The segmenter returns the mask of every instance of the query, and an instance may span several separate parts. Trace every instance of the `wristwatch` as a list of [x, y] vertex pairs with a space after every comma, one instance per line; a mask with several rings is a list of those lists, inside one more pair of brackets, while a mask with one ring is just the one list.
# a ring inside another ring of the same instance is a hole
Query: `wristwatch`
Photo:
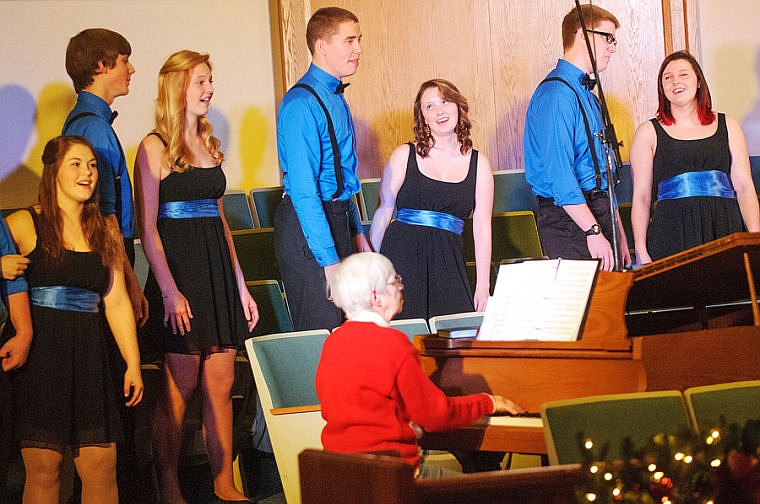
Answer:
[[590, 236], [597, 235], [601, 234], [601, 227], [597, 224], [593, 224], [589, 229], [585, 231], [585, 236]]

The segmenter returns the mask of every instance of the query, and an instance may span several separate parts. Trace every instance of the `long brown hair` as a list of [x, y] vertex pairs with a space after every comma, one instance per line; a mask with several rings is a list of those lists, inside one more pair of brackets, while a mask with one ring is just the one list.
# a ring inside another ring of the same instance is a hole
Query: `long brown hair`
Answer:
[[663, 124], [667, 126], [671, 125], [675, 123], [675, 119], [672, 114], [671, 104], [665, 95], [662, 80], [665, 69], [669, 63], [675, 60], [682, 59], [689, 62], [697, 78], [697, 88], [696, 92], [697, 110], [698, 117], [702, 125], [709, 125], [714, 121], [715, 115], [712, 109], [711, 95], [704, 75], [699, 64], [689, 52], [681, 50], [673, 53], [666, 57], [661, 65], [658, 75], [658, 103], [657, 119]]
[[[37, 225], [37, 234], [44, 251], [55, 261], [60, 261], [64, 255], [63, 225], [63, 214], [59, 206], [56, 181], [60, 167], [71, 147], [78, 144], [88, 147], [94, 153], [94, 148], [86, 138], [79, 136], [59, 136], [50, 140], [45, 146], [42, 157], [44, 167], [39, 189], [39, 201], [41, 209]], [[91, 250], [99, 254], [102, 264], [110, 267], [124, 255], [119, 248], [123, 246], [117, 232], [105, 219], [101, 214], [98, 199], [97, 186], [92, 195], [84, 204], [80, 222], [84, 236]]]
[[421, 157], [425, 158], [435, 143], [435, 140], [432, 136], [423, 116], [421, 105], [421, 99], [423, 94], [427, 89], [435, 87], [446, 101], [456, 104], [458, 109], [458, 122], [455, 129], [460, 146], [461, 153], [465, 154], [471, 149], [473, 144], [470, 137], [471, 123], [468, 116], [469, 107], [466, 98], [462, 95], [454, 84], [444, 79], [433, 79], [425, 82], [421, 85], [414, 102], [414, 118], [415, 124], [414, 128], [416, 151]]
[[[164, 152], [164, 161], [167, 168], [172, 171], [183, 172], [191, 167], [188, 160], [189, 150], [183, 138], [185, 122], [186, 94], [192, 71], [197, 65], [206, 63], [211, 69], [209, 55], [187, 50], [182, 50], [171, 55], [160, 69], [158, 79], [158, 95], [156, 101], [155, 119], [156, 125], [155, 131], [159, 133], [168, 145]], [[215, 161], [220, 164], [223, 160], [224, 156], [220, 149], [220, 141], [212, 135], [213, 129], [209, 121], [204, 117], [200, 117], [198, 123], [198, 131], [207, 149]]]

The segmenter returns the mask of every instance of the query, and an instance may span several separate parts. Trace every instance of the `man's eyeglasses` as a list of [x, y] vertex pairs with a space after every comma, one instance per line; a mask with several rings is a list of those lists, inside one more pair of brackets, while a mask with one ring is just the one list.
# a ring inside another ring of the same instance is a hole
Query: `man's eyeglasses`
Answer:
[[588, 32], [600, 35], [605, 38], [606, 42], [613, 45], [617, 46], [617, 40], [614, 34], [608, 32], [604, 32], [595, 30], [587, 30]]

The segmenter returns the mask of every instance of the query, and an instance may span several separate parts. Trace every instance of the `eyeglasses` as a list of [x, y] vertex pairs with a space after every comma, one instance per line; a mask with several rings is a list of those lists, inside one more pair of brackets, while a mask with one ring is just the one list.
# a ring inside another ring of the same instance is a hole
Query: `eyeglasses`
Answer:
[[604, 32], [595, 30], [587, 30], [588, 32], [600, 35], [605, 38], [606, 42], [613, 45], [617, 46], [617, 40], [614, 34], [608, 32]]
[[393, 285], [399, 288], [403, 288], [403, 279], [401, 275], [397, 274], [395, 274], [393, 280], [387, 282], [387, 285]]

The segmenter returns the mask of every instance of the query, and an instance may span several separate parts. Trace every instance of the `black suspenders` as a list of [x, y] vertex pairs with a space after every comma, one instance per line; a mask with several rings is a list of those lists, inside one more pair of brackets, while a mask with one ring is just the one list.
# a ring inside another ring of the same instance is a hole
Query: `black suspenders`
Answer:
[[[121, 187], [121, 175], [118, 173], [114, 174], [115, 186], [115, 206], [116, 214], [120, 230], [122, 226], [122, 210]], [[96, 114], [92, 112], [83, 112], [76, 115], [66, 122], [63, 129], [62, 134], [66, 135], [68, 129], [74, 122], [83, 117], [90, 116], [96, 116]]]
[[543, 80], [539, 85], [551, 81], [556, 81], [561, 82], [570, 88], [574, 93], [582, 115], [584, 122], [585, 129], [589, 145], [589, 149], [591, 153], [595, 172], [596, 182], [595, 191], [599, 191], [601, 188], [601, 174], [600, 167], [593, 139], [588, 118], [580, 98], [576, 90], [565, 80], [559, 77], [550, 77]]
[[328, 130], [330, 137], [331, 145], [333, 153], [334, 168], [337, 186], [336, 192], [332, 196], [332, 200], [336, 200], [344, 191], [344, 180], [341, 163], [341, 157], [335, 132], [333, 123], [330, 115], [323, 101], [322, 100], [313, 88], [306, 84], [298, 83], [293, 86], [293, 88], [303, 88], [310, 92], [317, 100], [324, 112], [326, 117]]

